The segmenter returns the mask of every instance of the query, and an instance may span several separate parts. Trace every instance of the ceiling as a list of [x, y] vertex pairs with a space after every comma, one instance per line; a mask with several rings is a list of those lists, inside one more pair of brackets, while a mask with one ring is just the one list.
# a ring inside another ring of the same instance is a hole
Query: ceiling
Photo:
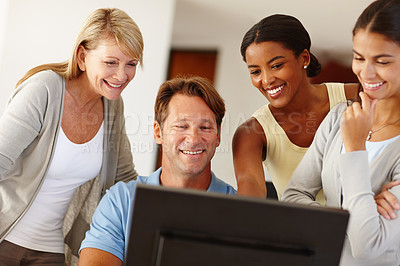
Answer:
[[301, 21], [310, 34], [312, 41], [312, 46], [311, 51], [319, 57], [324, 56], [342, 57], [352, 61], [347, 54], [351, 54], [351, 30], [357, 18], [364, 8], [370, 4], [373, 0], [281, 0], [277, 1], [267, 0], [253, 0], [249, 1], [241, 0], [177, 0], [175, 18], [173, 30], [173, 45], [175, 40], [181, 40], [201, 37], [205, 39], [211, 39], [236, 34], [241, 39], [246, 31], [253, 25], [266, 16], [277, 13], [293, 15]]

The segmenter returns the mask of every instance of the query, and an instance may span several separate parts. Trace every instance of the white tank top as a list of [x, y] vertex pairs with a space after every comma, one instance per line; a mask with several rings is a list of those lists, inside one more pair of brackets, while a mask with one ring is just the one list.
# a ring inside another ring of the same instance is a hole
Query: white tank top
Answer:
[[54, 154], [43, 184], [37, 196], [34, 200], [30, 208], [14, 228], [5, 239], [20, 246], [34, 250], [57, 253], [64, 253], [64, 240], [62, 230], [63, 219], [74, 193], [79, 186], [92, 179], [98, 175], [102, 166], [103, 150], [104, 121], [95, 137], [88, 142], [81, 144], [77, 144], [70, 141], [60, 127]]

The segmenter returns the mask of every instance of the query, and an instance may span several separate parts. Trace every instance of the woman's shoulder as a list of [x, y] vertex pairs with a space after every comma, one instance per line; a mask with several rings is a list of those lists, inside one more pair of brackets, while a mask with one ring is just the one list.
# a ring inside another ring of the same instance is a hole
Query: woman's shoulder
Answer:
[[234, 134], [233, 139], [233, 145], [238, 145], [238, 144], [250, 147], [251, 143], [259, 145], [261, 144], [262, 146], [266, 145], [266, 138], [263, 127], [261, 125], [257, 119], [253, 117], [251, 117], [240, 125], [239, 125]]
[[36, 73], [23, 82], [20, 86], [25, 86], [28, 84], [34, 83], [47, 84], [52, 84], [56, 83], [60, 84], [62, 83], [64, 79], [60, 75], [55, 72], [51, 70], [44, 70], [37, 73]]
[[266, 104], [262, 106], [255, 111], [252, 115], [252, 117], [258, 118], [256, 117], [260, 116], [264, 116], [270, 114], [271, 114], [271, 112], [269, 108], [269, 104]]
[[258, 132], [260, 128], [262, 131], [262, 127], [261, 125], [255, 117], [250, 117], [250, 118], [241, 124], [237, 127], [236, 132], [245, 133], [249, 133]]
[[48, 93], [56, 91], [61, 92], [64, 85], [64, 79], [58, 74], [50, 70], [44, 70], [46, 71], [41, 71], [33, 75], [26, 80], [16, 88], [16, 93], [23, 91], [29, 94], [29, 91], [34, 94]]
[[362, 86], [358, 83], [346, 83], [345, 85], [344, 83], [344, 88], [346, 96], [346, 99], [357, 99], [359, 97], [358, 94], [360, 90], [360, 86]]
[[58, 101], [62, 99], [64, 83], [64, 79], [53, 71], [42, 71], [35, 74], [26, 80], [17, 87], [13, 92], [9, 99], [8, 103], [14, 101], [18, 98], [25, 103], [27, 100], [32, 104], [45, 107], [48, 102], [56, 103]]
[[320, 85], [325, 85], [328, 93], [329, 100], [331, 104], [331, 108], [334, 106], [338, 103], [343, 102], [350, 99], [352, 100], [356, 100], [358, 98], [359, 84], [355, 83], [347, 83], [327, 82], [329, 83], [324, 83]]

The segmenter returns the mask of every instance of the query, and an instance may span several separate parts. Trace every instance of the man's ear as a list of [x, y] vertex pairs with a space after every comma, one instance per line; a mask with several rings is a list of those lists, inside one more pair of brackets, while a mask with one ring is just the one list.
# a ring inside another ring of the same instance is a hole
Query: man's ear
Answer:
[[156, 143], [158, 144], [162, 144], [162, 132], [160, 124], [156, 121], [154, 121], [154, 126], [153, 124], [154, 132], [154, 138]]
[[87, 53], [86, 49], [81, 45], [78, 47], [77, 54], [77, 63], [79, 68], [83, 73], [86, 69], [86, 63], [85, 58], [86, 60]]

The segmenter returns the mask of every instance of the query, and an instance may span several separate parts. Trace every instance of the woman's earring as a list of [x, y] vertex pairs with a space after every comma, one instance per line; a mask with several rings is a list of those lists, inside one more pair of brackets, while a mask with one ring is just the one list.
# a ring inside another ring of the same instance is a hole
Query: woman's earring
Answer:
[[305, 64], [303, 68], [305, 69], [309, 66], [306, 65]]

